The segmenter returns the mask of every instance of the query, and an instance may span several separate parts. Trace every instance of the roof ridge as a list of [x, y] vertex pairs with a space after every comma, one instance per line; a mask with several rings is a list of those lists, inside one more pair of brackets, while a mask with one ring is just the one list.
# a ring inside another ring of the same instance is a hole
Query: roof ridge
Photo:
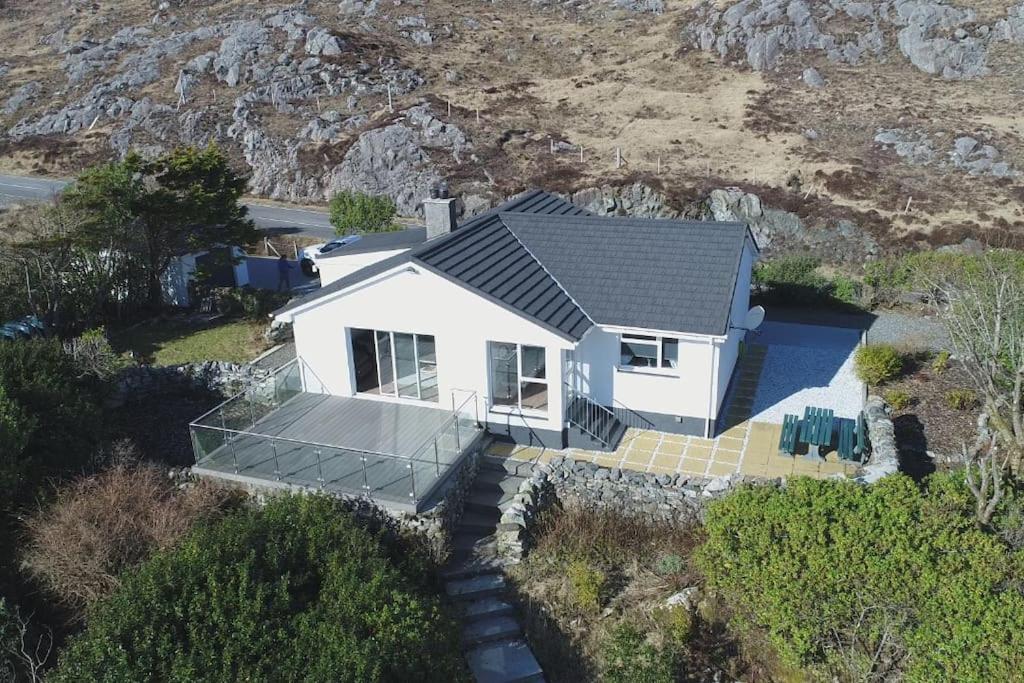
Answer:
[[533, 252], [515, 232], [515, 231], [506, 224], [499, 213], [499, 220], [501, 224], [523, 248], [538, 264], [545, 273], [586, 317], [592, 324], [597, 324], [586, 309], [580, 303], [562, 284], [545, 265]]

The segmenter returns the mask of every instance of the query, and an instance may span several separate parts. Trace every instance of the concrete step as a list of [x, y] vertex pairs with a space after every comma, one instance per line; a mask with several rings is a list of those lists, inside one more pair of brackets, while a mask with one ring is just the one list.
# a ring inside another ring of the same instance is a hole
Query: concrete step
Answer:
[[518, 637], [522, 634], [519, 625], [514, 618], [507, 616], [498, 616], [481, 619], [466, 624], [462, 632], [462, 641], [465, 646], [469, 647], [495, 641]]
[[493, 596], [466, 603], [462, 610], [462, 622], [468, 624], [472, 622], [489, 618], [500, 617], [508, 617], [514, 615], [514, 607], [509, 603], [499, 597]]
[[521, 476], [528, 476], [532, 471], [535, 463], [531, 461], [520, 460], [509, 457], [499, 456], [485, 454], [480, 457], [479, 466], [481, 475], [484, 471], [490, 471], [503, 472], [512, 475]]
[[526, 642], [520, 638], [500, 641], [494, 641], [467, 651], [466, 655], [472, 673], [477, 683], [523, 683], [544, 682], [543, 673], [540, 666]]
[[478, 530], [490, 533], [494, 532], [500, 519], [500, 514], [497, 508], [491, 508], [488, 512], [476, 511], [468, 511], [464, 512], [459, 521], [458, 528], [461, 531], [469, 531]]
[[472, 490], [466, 500], [465, 505], [466, 511], [472, 511], [484, 513], [494, 510], [499, 510], [499, 517], [501, 512], [512, 501], [518, 489], [518, 485], [515, 490], [509, 491], [504, 491], [499, 488], [492, 490]]
[[520, 476], [510, 474], [504, 470], [484, 469], [479, 470], [475, 479], [473, 489], [477, 491], [492, 491], [513, 492], [518, 491], [519, 485], [527, 478]]
[[459, 531], [453, 535], [452, 544], [452, 565], [478, 560], [497, 560], [498, 556], [494, 534], [481, 530], [468, 530], [463, 532]]
[[503, 575], [498, 573], [480, 575], [462, 579], [457, 579], [446, 582], [445, 587], [448, 596], [454, 600], [462, 601], [473, 600], [478, 600], [483, 598], [503, 594], [507, 588]]
[[494, 558], [470, 557], [464, 560], [454, 560], [445, 568], [440, 571], [440, 575], [443, 580], [449, 580], [467, 578], [500, 571], [510, 563], [496, 557]]

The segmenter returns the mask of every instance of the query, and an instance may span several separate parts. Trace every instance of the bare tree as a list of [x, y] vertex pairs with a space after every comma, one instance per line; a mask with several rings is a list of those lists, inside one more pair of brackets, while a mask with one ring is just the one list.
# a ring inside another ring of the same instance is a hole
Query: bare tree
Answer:
[[949, 333], [954, 350], [982, 399], [992, 429], [997, 433], [1014, 469], [1019, 469], [1024, 451], [1024, 297], [1024, 269], [1019, 252], [995, 251], [979, 257], [976, 262], [938, 272], [925, 274], [936, 294], [938, 312]]
[[978, 419], [978, 435], [970, 449], [965, 443], [962, 448], [963, 461], [967, 486], [975, 499], [976, 506], [975, 510], [976, 520], [981, 527], [989, 525], [994, 514], [1004, 495], [1004, 481], [1009, 465], [1010, 458], [1000, 451], [998, 442], [999, 434], [988, 429], [988, 416], [983, 413]]
[[52, 652], [54, 643], [52, 631], [45, 626], [34, 630], [31, 625], [31, 615], [25, 618], [17, 607], [10, 611], [0, 599], [0, 610], [8, 611], [8, 618], [4, 621], [7, 627], [6, 632], [0, 634], [0, 680], [4, 683], [27, 679], [35, 683], [43, 681], [43, 673]]

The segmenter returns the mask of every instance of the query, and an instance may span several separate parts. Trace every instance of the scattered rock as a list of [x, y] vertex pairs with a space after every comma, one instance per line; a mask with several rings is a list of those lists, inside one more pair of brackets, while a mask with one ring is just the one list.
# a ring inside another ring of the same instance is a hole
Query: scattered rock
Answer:
[[803, 70], [802, 79], [805, 84], [812, 88], [817, 89], [825, 87], [825, 80], [817, 69], [811, 67]]
[[19, 109], [35, 100], [38, 95], [42, 92], [42, 85], [37, 81], [32, 81], [19, 87], [7, 100], [2, 110], [5, 115], [10, 115], [16, 113]]
[[683, 41], [697, 50], [716, 53], [723, 59], [736, 60], [741, 57], [752, 69], [761, 71], [775, 69], [784, 55], [812, 51], [823, 53], [833, 63], [858, 64], [866, 57], [881, 58], [896, 32], [895, 43], [906, 58], [922, 71], [949, 79], [971, 79], [986, 75], [988, 50], [994, 41], [1024, 42], [1024, 3], [1009, 10], [1006, 18], [998, 20], [992, 27], [978, 24], [974, 9], [963, 9], [933, 0], [837, 0], [827, 3], [809, 3], [804, 0], [741, 0], [722, 10], [714, 0], [707, 0], [692, 10], [692, 19], [683, 32]]

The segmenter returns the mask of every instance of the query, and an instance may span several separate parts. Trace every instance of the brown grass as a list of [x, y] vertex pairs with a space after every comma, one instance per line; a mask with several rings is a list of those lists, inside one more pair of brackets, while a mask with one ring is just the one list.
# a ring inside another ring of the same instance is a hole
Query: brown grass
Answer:
[[121, 445], [115, 447], [115, 463], [103, 473], [81, 479], [60, 490], [52, 504], [27, 519], [28, 548], [24, 560], [28, 571], [71, 608], [80, 609], [108, 595], [118, 587], [120, 574], [143, 561], [154, 552], [172, 547], [197, 523], [221, 513], [236, 498], [227, 491], [202, 482], [180, 490], [157, 466], [130, 462], [134, 449]]

